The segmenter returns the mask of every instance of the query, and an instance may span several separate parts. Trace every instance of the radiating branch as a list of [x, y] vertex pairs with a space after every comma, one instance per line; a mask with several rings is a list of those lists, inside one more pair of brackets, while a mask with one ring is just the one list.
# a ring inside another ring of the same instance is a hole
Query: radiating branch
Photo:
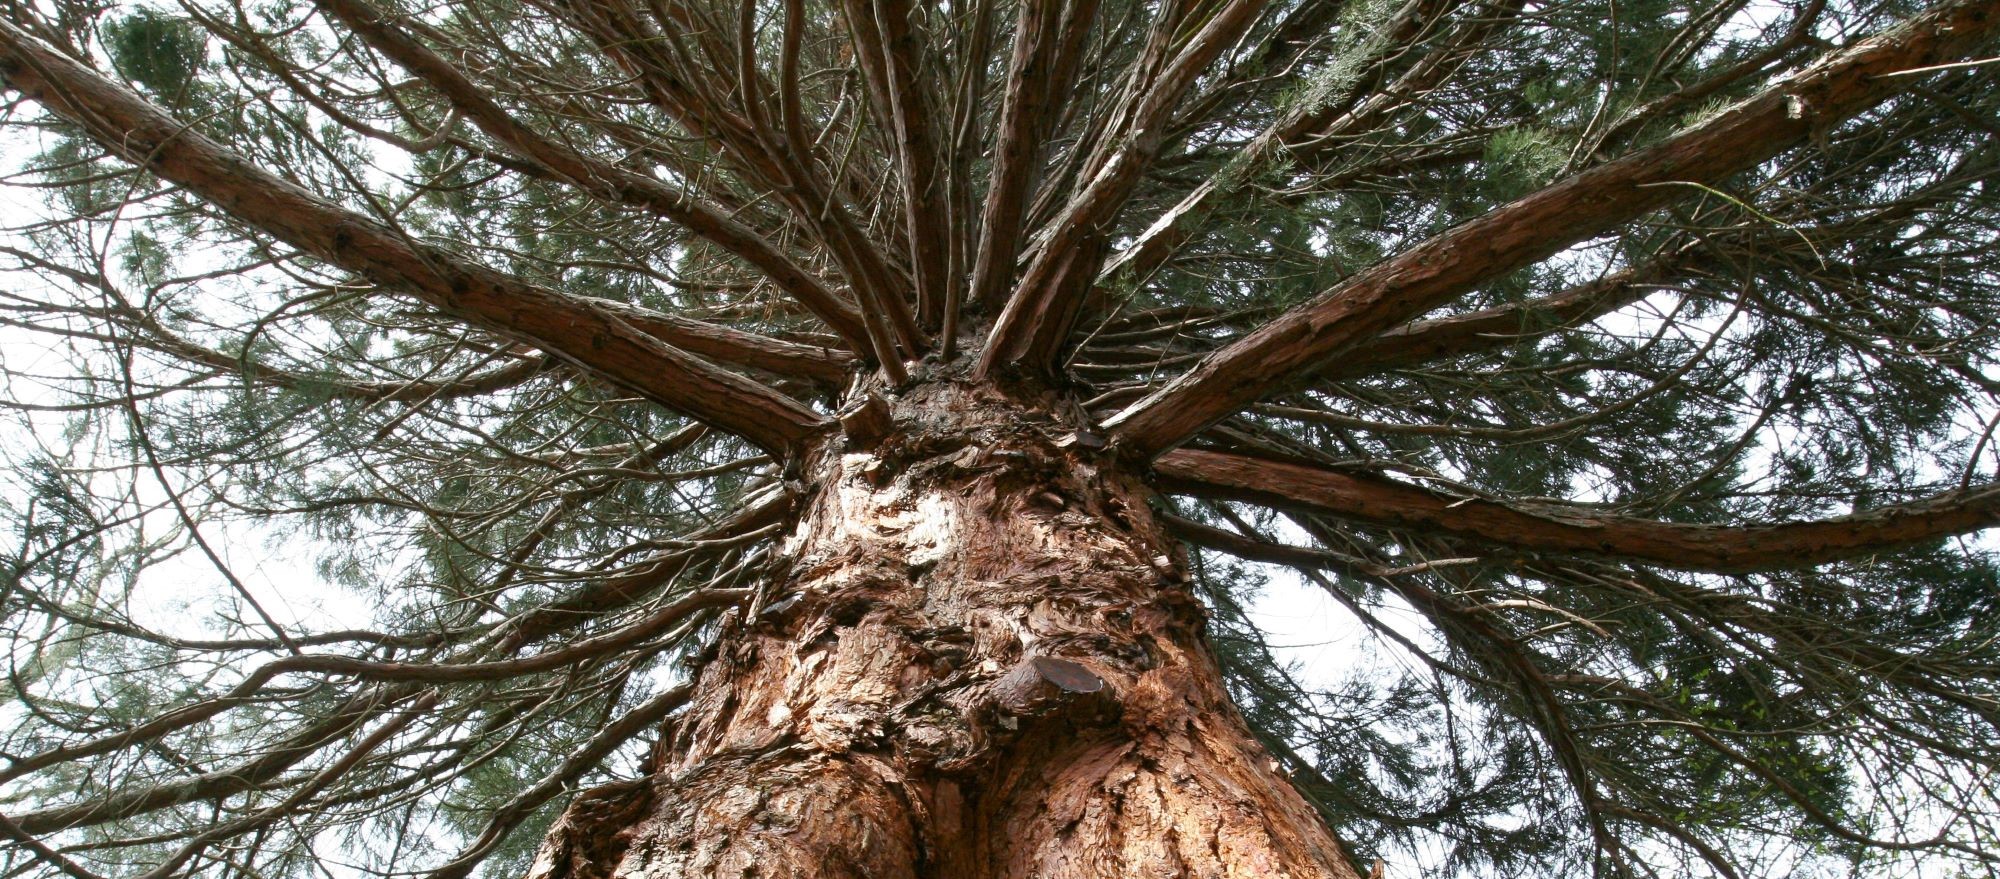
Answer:
[[[1073, 70], [1063, 52], [1072, 44], [1062, 39], [1062, 0], [1027, 0], [1021, 3], [1015, 31], [978, 240], [973, 256], [970, 304], [991, 308], [1003, 303], [1014, 274], [1028, 201], [1036, 180], [1046, 137], [1054, 116], [1049, 105], [1066, 81], [1055, 81]], [[1085, 7], [1094, 7], [1094, 0], [1084, 0]], [[1076, 20], [1089, 21], [1091, 17], [1085, 14]]]
[[1106, 250], [1105, 228], [1128, 201], [1167, 141], [1169, 119], [1181, 100], [1215, 59], [1240, 40], [1266, 6], [1261, 0], [1230, 0], [1206, 15], [1201, 27], [1183, 41], [1170, 38], [1178, 23], [1163, 20], [1157, 31], [1158, 58], [1145, 58], [1133, 65], [1124, 98], [1127, 108], [1115, 129], [1104, 133], [1102, 152], [1088, 163], [1089, 177], [1035, 241], [1027, 266], [995, 322], [979, 364], [981, 374], [1005, 363], [1043, 371], [1054, 364], [1096, 279]]
[[924, 66], [929, 57], [911, 18], [915, 11], [909, 0], [845, 0], [841, 6], [856, 49], [856, 59], [870, 90], [872, 107], [876, 110], [881, 128], [893, 135], [894, 155], [902, 179], [905, 231], [919, 314], [927, 330], [936, 331], [941, 325], [945, 300], [948, 245], [945, 205], [944, 160], [931, 99], [934, 90], [920, 86], [919, 77], [936, 74]]

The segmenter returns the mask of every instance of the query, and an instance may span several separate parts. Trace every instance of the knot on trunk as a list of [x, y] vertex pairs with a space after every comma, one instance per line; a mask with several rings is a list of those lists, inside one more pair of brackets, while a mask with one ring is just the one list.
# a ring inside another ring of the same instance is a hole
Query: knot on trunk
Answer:
[[1075, 661], [1051, 656], [1032, 656], [1025, 659], [990, 685], [994, 703], [1003, 716], [1022, 717], [1047, 715], [1069, 705], [1101, 699], [1105, 689], [1105, 681], [1085, 666]]
[[871, 449], [895, 430], [892, 407], [886, 400], [877, 394], [870, 392], [838, 412], [836, 417], [854, 449]]

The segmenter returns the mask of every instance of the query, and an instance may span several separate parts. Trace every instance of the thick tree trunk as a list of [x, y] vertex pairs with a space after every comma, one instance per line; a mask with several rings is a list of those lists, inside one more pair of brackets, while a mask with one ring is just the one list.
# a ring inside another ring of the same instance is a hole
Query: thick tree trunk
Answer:
[[1088, 451], [1058, 443], [1070, 429], [1039, 407], [1002, 399], [992, 390], [936, 382], [895, 405], [895, 429], [870, 450], [833, 446], [811, 463], [801, 513], [767, 603], [727, 622], [720, 648], [700, 674], [697, 697], [672, 730], [652, 778], [586, 793], [559, 822], [530, 873], [536, 879], [711, 877], [1352, 877], [1348, 864], [1314, 813], [1280, 776], [1231, 705], [1202, 632], [1202, 610], [1182, 583], [1183, 558], [1147, 506], [1147, 489]]

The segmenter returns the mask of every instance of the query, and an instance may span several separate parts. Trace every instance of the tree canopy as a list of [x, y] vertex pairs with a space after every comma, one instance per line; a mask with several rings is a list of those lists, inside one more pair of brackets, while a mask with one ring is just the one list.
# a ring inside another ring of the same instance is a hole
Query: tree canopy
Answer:
[[[681, 708], [721, 617], [751, 607], [801, 492], [799, 460], [867, 427], [869, 398], [932, 381], [978, 381], [1054, 394], [1078, 444], [1149, 478], [1192, 566], [1232, 695], [1283, 771], [1352, 851], [1401, 875], [2000, 875], [2000, 579], [1980, 530], [2000, 523], [2000, 7], [1989, 0], [1160, 0], [842, 0], [300, 0], [0, 3], [7, 215], [0, 245], [8, 478], [1, 518], [0, 876], [513, 876], [576, 789], [645, 772], [654, 732]], [[1328, 681], [1299, 676], [1249, 610], [1276, 575], [1322, 587], [1359, 632], [1352, 672]], [[315, 567], [256, 573], [239, 561], [255, 545]]]

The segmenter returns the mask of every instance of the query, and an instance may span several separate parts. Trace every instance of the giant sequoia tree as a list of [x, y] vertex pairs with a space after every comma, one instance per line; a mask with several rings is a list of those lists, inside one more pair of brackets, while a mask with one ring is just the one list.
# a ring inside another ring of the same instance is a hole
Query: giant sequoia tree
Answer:
[[[4, 876], [871, 877], [1350, 876], [1380, 856], [1390, 873], [1757, 875], [2000, 870], [2000, 587], [1975, 531], [1998, 523], [2000, 2], [1886, 0], [1023, 0], [645, 0], [194, 0], [111, 9], [83, 0], [6, 1], [0, 31], [13, 214], [1, 245], [9, 442], [0, 803]], [[1352, 675], [1300, 680], [1243, 609], [1274, 570], [1325, 589], [1357, 629]], [[280, 539], [320, 571], [246, 571], [240, 546]]]

